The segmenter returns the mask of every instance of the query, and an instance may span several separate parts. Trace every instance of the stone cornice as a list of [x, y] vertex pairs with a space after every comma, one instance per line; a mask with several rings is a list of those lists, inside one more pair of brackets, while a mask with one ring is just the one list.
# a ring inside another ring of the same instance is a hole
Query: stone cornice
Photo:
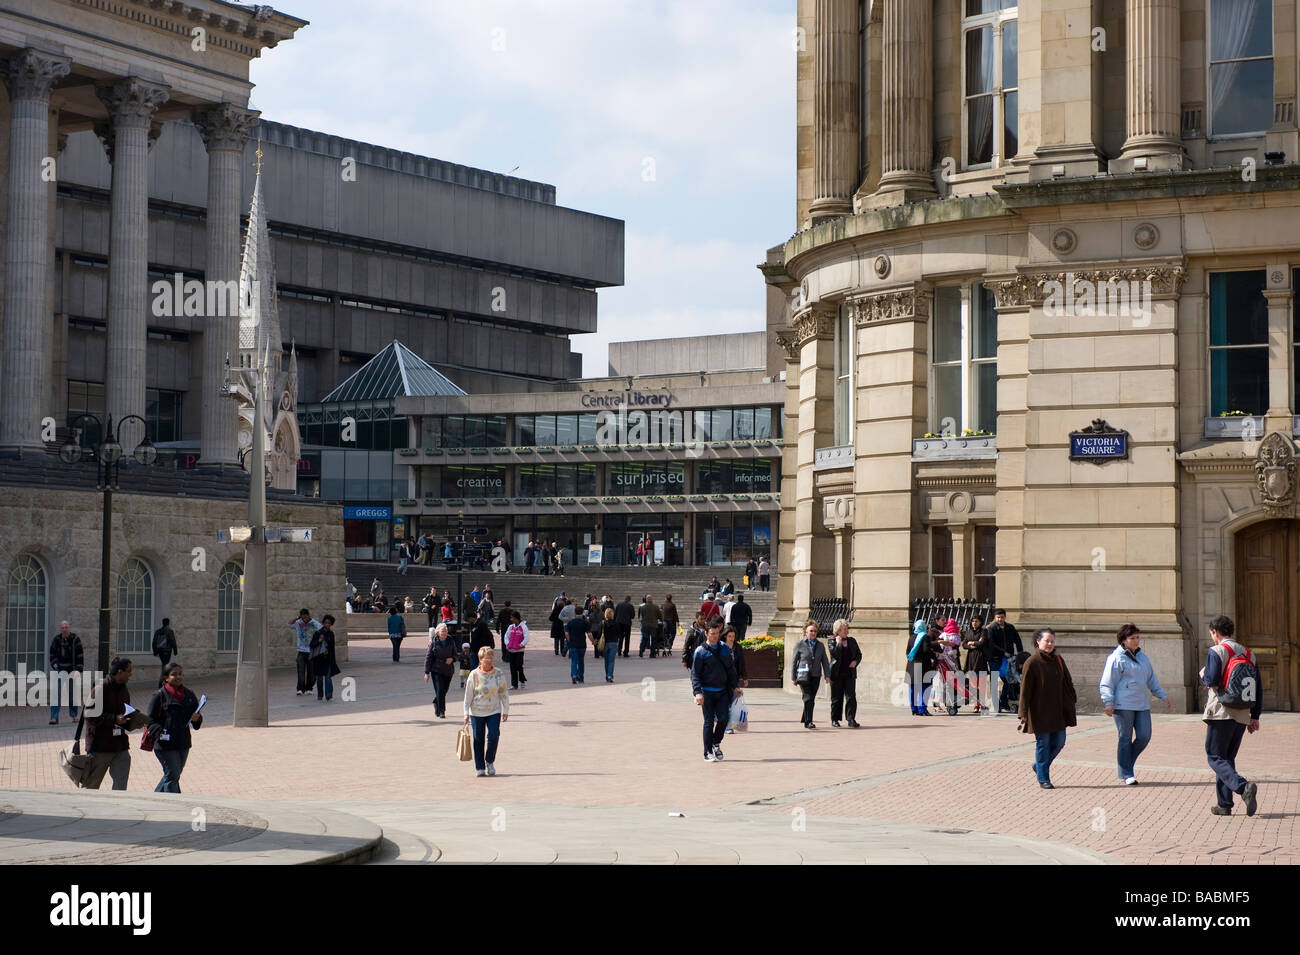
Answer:
[[206, 41], [209, 45], [234, 51], [250, 59], [259, 55], [261, 50], [274, 47], [280, 42], [288, 39], [309, 22], [277, 11], [269, 4], [243, 6], [223, 0], [68, 0], [77, 5], [191, 39], [195, 27], [201, 27], [208, 32]]
[[[994, 294], [997, 308], [1026, 307], [1043, 302], [1049, 295], [1060, 292], [1068, 283], [1090, 282], [1095, 290], [1116, 283], [1149, 283], [1151, 298], [1176, 297], [1186, 277], [1186, 271], [1182, 264], [1168, 261], [1131, 264], [1104, 264], [1094, 268], [1083, 267], [1075, 269], [1022, 272], [1008, 278], [989, 278], [985, 283]], [[1052, 289], [1054, 283], [1058, 288]]]
[[925, 320], [929, 313], [929, 294], [917, 282], [912, 285], [846, 299], [845, 305], [855, 326], [859, 326], [905, 321]]
[[996, 487], [996, 475], [991, 473], [985, 474], [973, 473], [968, 475], [933, 477], [916, 477], [916, 487], [923, 489], [946, 489], [972, 487]]
[[836, 320], [838, 315], [838, 303], [826, 301], [819, 301], [808, 306], [796, 313], [793, 323], [796, 346], [801, 348], [805, 344], [814, 340], [828, 340], [834, 337]]
[[1241, 166], [1204, 170], [1182, 170], [1154, 173], [1148, 172], [1119, 175], [1103, 175], [1077, 179], [1049, 180], [1038, 182], [995, 185], [995, 190], [1008, 209], [1014, 210], [1038, 207], [1051, 207], [1075, 204], [1094, 204], [1166, 199], [1194, 198], [1273, 191], [1300, 191], [1300, 164], [1290, 163], [1279, 166], [1258, 165], [1254, 171], [1254, 181], [1243, 181]]
[[34, 100], [44, 103], [48, 102], [54, 84], [69, 74], [71, 66], [69, 59], [50, 55], [31, 49], [25, 49], [16, 53], [3, 63], [3, 79], [12, 100]]

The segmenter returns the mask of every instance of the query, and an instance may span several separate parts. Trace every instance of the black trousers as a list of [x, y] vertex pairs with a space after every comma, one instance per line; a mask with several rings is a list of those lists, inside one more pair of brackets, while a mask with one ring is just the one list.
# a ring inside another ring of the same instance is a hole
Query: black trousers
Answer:
[[1216, 774], [1216, 795], [1219, 806], [1230, 809], [1233, 805], [1233, 794], [1242, 794], [1247, 781], [1236, 772], [1235, 761], [1247, 727], [1231, 719], [1206, 721], [1206, 751], [1208, 764]]
[[705, 754], [709, 753], [712, 747], [720, 745], [724, 737], [728, 722], [731, 703], [731, 695], [725, 691], [706, 691], [702, 693], [704, 699], [701, 707], [703, 718], [703, 741]]
[[624, 657], [628, 656], [630, 648], [631, 624], [624, 624], [619, 629], [619, 650]]
[[447, 695], [452, 675], [448, 673], [435, 671], [431, 677], [434, 687], [435, 694], [434, 701], [436, 715], [440, 717], [445, 716]]
[[855, 721], [857, 707], [856, 692], [856, 677], [843, 677], [838, 679], [832, 679], [831, 688], [831, 718], [834, 723], [843, 717], [850, 721]]
[[164, 680], [164, 674], [166, 669], [169, 664], [171, 657], [170, 651], [164, 651], [158, 654], [160, 661], [160, 671], [158, 683], [158, 687], [162, 687]]
[[803, 703], [803, 711], [801, 722], [805, 724], [813, 722], [813, 715], [816, 697], [818, 690], [819, 683], [815, 680], [810, 682], [799, 684], [801, 691]]
[[523, 666], [524, 662], [524, 651], [510, 652], [509, 661], [512, 689], [517, 689], [520, 683], [526, 683]]
[[312, 671], [310, 653], [305, 651], [298, 651], [296, 660], [297, 670], [297, 689], [303, 692], [309, 692], [314, 689], [315, 678]]

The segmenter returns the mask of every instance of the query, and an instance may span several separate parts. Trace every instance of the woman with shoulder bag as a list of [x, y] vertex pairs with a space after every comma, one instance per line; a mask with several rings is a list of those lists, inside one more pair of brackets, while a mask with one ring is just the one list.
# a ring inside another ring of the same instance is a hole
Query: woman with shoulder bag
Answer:
[[425, 660], [424, 682], [433, 681], [435, 714], [438, 718], [446, 718], [446, 696], [455, 669], [458, 652], [455, 642], [449, 635], [449, 629], [446, 623], [441, 623], [430, 631], [430, 640]]
[[194, 693], [183, 685], [183, 671], [180, 664], [172, 663], [166, 669], [163, 686], [151, 698], [145, 712], [149, 720], [147, 733], [153, 749], [163, 769], [163, 775], [154, 792], [181, 793], [179, 782], [191, 748], [191, 725], [195, 730], [200, 729], [203, 717], [198, 712], [199, 702]]
[[318, 700], [331, 700], [333, 692], [333, 676], [338, 675], [341, 671], [336, 662], [336, 639], [332, 628], [335, 618], [327, 613], [323, 619], [322, 626], [311, 638], [309, 649], [312, 667], [315, 678]]
[[508, 690], [505, 673], [495, 667], [495, 650], [485, 645], [478, 650], [479, 667], [471, 672], [466, 682], [463, 706], [465, 723], [472, 726], [473, 740], [473, 754], [477, 777], [496, 775], [494, 763], [502, 721], [508, 720]]
[[1055, 633], [1045, 627], [1034, 634], [1036, 651], [1023, 665], [1020, 702], [1018, 713], [1021, 732], [1034, 734], [1036, 739], [1034, 770], [1041, 788], [1054, 789], [1050, 779], [1050, 765], [1066, 744], [1066, 727], [1076, 726], [1076, 693], [1069, 670], [1054, 649]]

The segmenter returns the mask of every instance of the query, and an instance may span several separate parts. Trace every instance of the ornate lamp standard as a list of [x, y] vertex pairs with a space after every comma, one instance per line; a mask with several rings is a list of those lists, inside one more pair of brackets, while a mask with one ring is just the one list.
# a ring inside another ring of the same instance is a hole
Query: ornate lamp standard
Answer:
[[[64, 464], [75, 465], [88, 453], [95, 459], [97, 470], [97, 489], [103, 492], [103, 509], [101, 543], [101, 592], [99, 618], [99, 641], [97, 669], [102, 673], [108, 673], [110, 658], [110, 615], [109, 588], [111, 560], [112, 514], [112, 492], [117, 489], [120, 463], [124, 456], [124, 450], [114, 434], [112, 417], [108, 416], [106, 427], [94, 414], [84, 413], [73, 419], [71, 435], [60, 449], [59, 455]], [[145, 436], [129, 455], [139, 464], [149, 466], [156, 461], [158, 451], [148, 437], [148, 425], [144, 418], [133, 414], [122, 417], [118, 425], [118, 435], [126, 422], [133, 419], [139, 421], [145, 429]], [[100, 431], [100, 441], [94, 448], [83, 448], [80, 443], [81, 429], [76, 426], [86, 418], [93, 420]]]

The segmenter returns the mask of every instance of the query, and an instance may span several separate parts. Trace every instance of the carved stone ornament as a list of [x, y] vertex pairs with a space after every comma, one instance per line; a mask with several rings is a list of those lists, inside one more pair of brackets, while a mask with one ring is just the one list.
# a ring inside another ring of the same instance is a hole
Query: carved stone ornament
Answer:
[[1073, 231], [1067, 228], [1061, 228], [1054, 233], [1051, 239], [1051, 244], [1054, 251], [1061, 255], [1072, 253], [1077, 246], [1077, 236]]
[[1146, 250], [1151, 249], [1158, 243], [1160, 235], [1159, 231], [1155, 225], [1151, 223], [1142, 223], [1135, 228], [1134, 235], [1134, 243], [1139, 249]]
[[33, 49], [24, 49], [3, 62], [3, 79], [8, 89], [11, 100], [33, 100], [48, 102], [53, 86], [70, 73], [71, 61], [65, 58], [41, 53]]
[[1279, 432], [1274, 432], [1267, 435], [1261, 443], [1255, 465], [1257, 486], [1261, 496], [1261, 502], [1266, 511], [1278, 515], [1288, 512], [1293, 508], [1296, 498], [1296, 471], [1295, 450], [1292, 442]]
[[920, 319], [928, 316], [928, 301], [926, 295], [913, 287], [907, 287], [853, 298], [846, 301], [846, 307], [855, 327], [883, 322]]
[[854, 495], [844, 495], [830, 496], [823, 498], [823, 522], [826, 527], [833, 530], [852, 529], [854, 522]]
[[795, 331], [793, 329], [777, 330], [774, 334], [775, 341], [784, 351], [789, 361], [793, 361], [798, 358], [800, 349]]
[[986, 283], [994, 295], [996, 307], [1022, 307], [1031, 304], [1037, 292], [1037, 280], [1027, 275], [1018, 275], [1013, 278], [1001, 281], [993, 281]]
[[1050, 295], [1059, 293], [1069, 283], [1078, 288], [1078, 283], [1087, 282], [1095, 289], [1107, 286], [1111, 283], [1149, 283], [1149, 295], [1154, 296], [1165, 296], [1177, 294], [1187, 276], [1183, 266], [1159, 265], [1073, 270], [1018, 275], [1011, 279], [990, 281], [986, 284], [994, 294], [996, 307], [1023, 307], [1042, 302]]
[[99, 98], [108, 109], [114, 126], [149, 128], [156, 110], [170, 99], [170, 87], [152, 83], [133, 77], [108, 86], [99, 87], [96, 91]]
[[874, 272], [878, 278], [883, 279], [889, 275], [891, 270], [891, 262], [888, 256], [883, 254], [876, 257], [873, 264]]
[[838, 307], [832, 302], [816, 302], [794, 316], [793, 324], [796, 340], [799, 347], [815, 339], [830, 339], [834, 336]]
[[242, 152], [250, 135], [256, 128], [260, 114], [231, 104], [224, 104], [199, 111], [194, 116], [194, 121], [209, 152], [221, 150]]

